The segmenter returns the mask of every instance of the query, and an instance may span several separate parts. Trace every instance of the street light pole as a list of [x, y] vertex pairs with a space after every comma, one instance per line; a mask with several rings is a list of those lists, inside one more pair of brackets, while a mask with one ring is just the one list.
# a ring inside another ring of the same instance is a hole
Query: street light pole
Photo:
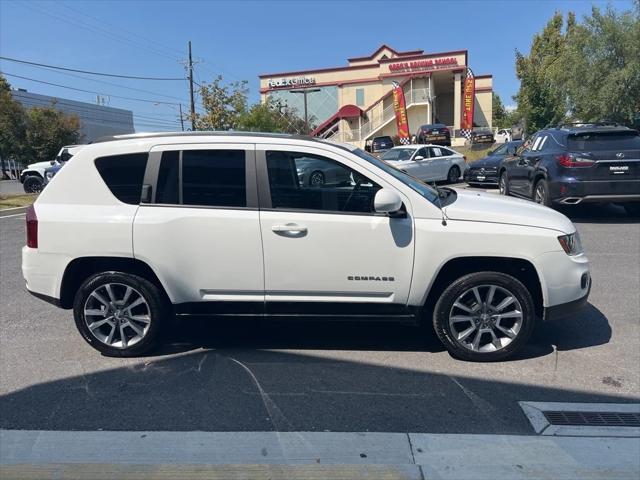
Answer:
[[306, 88], [308, 89], [289, 90], [290, 93], [299, 94], [303, 94], [304, 102], [304, 118], [306, 134], [308, 135], [310, 132], [309, 128], [308, 115], [307, 96], [309, 93], [318, 92], [322, 90], [319, 88], [312, 89]]

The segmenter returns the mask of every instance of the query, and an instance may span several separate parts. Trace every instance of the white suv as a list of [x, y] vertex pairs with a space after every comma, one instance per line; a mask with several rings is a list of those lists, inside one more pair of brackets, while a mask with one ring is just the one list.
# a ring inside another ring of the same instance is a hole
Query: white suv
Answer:
[[[185, 134], [151, 134], [114, 137], [83, 147], [54, 178], [27, 213], [27, 246], [23, 248], [22, 268], [28, 291], [65, 309], [73, 309], [76, 324], [85, 341], [107, 355], [139, 355], [154, 346], [164, 325], [185, 315], [227, 316], [249, 315], [330, 317], [367, 319], [383, 317], [400, 321], [430, 319], [441, 342], [457, 358], [482, 361], [503, 359], [522, 349], [538, 319], [564, 316], [586, 303], [590, 287], [589, 266], [573, 224], [564, 215], [533, 203], [486, 194], [431, 187], [352, 146], [307, 138], [270, 134], [196, 132]], [[334, 165], [333, 182], [301, 182], [300, 169], [311, 164]]]

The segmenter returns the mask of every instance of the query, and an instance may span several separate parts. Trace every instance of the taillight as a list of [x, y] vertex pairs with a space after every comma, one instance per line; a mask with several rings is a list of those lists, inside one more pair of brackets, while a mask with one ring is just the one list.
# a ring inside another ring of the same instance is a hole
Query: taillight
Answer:
[[38, 248], [38, 221], [35, 209], [33, 205], [31, 205], [27, 208], [26, 215], [27, 244], [28, 248]]
[[467, 161], [467, 157], [464, 155], [463, 154], [463, 158], [465, 162]]
[[564, 154], [556, 156], [557, 161], [561, 166], [569, 168], [578, 167], [589, 167], [594, 164], [594, 160], [589, 159], [581, 157], [576, 157], [570, 154]]

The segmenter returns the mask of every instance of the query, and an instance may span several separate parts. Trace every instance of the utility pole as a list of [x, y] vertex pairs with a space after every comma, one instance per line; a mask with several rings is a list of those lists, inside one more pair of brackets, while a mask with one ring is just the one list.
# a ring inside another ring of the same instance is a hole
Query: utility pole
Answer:
[[179, 111], [181, 127], [181, 130], [184, 131], [184, 122], [182, 109], [182, 105], [183, 104], [179, 103]]
[[306, 88], [308, 89], [289, 90], [290, 93], [303, 94], [304, 100], [304, 113], [305, 129], [305, 133], [307, 136], [310, 132], [308, 118], [307, 97], [308, 93], [318, 92], [322, 90], [319, 88], [312, 89]]
[[192, 49], [191, 44], [191, 41], [188, 42], [188, 52], [189, 56], [188, 61], [188, 70], [190, 90], [190, 118], [193, 132], [196, 130], [195, 119], [195, 108], [194, 95], [193, 72]]

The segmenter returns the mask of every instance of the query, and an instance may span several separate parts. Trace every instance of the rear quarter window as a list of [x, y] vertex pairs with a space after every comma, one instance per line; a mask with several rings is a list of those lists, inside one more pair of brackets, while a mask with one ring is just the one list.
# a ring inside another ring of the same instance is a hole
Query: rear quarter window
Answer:
[[148, 153], [134, 153], [129, 154], [102, 157], [95, 159], [95, 165], [100, 175], [107, 186], [114, 196], [123, 203], [132, 204], [140, 204], [142, 187], [148, 157]]

